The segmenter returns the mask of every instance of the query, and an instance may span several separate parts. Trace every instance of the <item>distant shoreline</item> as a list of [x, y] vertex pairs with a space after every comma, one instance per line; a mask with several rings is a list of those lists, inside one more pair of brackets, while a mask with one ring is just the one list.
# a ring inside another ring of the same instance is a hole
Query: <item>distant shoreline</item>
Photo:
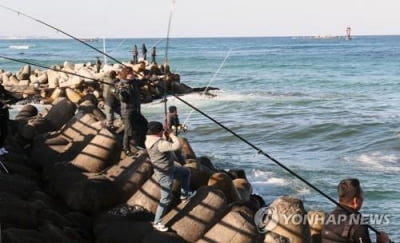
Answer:
[[[320, 37], [337, 38], [345, 38], [345, 35], [295, 35], [291, 36], [227, 36], [217, 37], [213, 36], [207, 37], [170, 37], [170, 39], [223, 39], [238, 38], [236, 39], [245, 38], [316, 38]], [[63, 38], [45, 37], [40, 36], [40, 37], [31, 36], [23, 37], [14, 37], [0, 36], [0, 40], [65, 40], [72, 39], [67, 37]], [[109, 39], [160, 39], [166, 37], [107, 37], [106, 40]], [[391, 33], [386, 35], [352, 35], [352, 37], [380, 37], [378, 36], [387, 37], [399, 37], [400, 34], [392, 35]], [[84, 37], [80, 40], [101, 40], [104, 38], [96, 37]]]

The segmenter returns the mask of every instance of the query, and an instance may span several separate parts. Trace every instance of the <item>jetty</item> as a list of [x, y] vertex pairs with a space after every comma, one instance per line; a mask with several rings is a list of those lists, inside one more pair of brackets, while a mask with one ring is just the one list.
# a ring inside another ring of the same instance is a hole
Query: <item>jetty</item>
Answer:
[[[32, 73], [26, 65], [16, 76], [2, 73], [2, 83], [9, 88], [15, 88], [22, 82], [26, 90], [40, 91], [53, 88], [52, 97], [45, 96], [40, 100], [50, 107], [40, 112], [33, 104], [26, 104], [9, 123], [9, 134], [6, 141], [7, 154], [0, 156], [0, 222], [1, 242], [41, 242], [94, 242], [105, 243], [118, 242], [122, 243], [135, 242], [258, 242], [271, 243], [278, 242], [315, 243], [320, 242], [321, 221], [307, 220], [314, 215], [325, 215], [319, 211], [306, 212], [301, 200], [286, 196], [278, 197], [268, 208], [260, 195], [254, 194], [252, 186], [242, 169], [227, 170], [216, 168], [208, 157], [198, 157], [185, 137], [179, 138], [183, 147], [180, 154], [184, 161], [176, 162], [176, 166], [188, 167], [192, 174], [190, 188], [198, 193], [188, 201], [180, 201], [180, 181], [174, 181], [172, 202], [162, 222], [171, 229], [167, 232], [159, 232], [151, 226], [160, 197], [160, 187], [153, 173], [153, 167], [146, 150], [131, 144], [132, 156], [126, 156], [122, 149], [123, 123], [119, 120], [115, 120], [115, 130], [105, 126], [105, 112], [91, 99], [79, 99], [79, 86], [93, 84], [93, 81], [65, 77], [50, 70]], [[297, 216], [307, 219], [300, 224], [286, 221]], [[64, 63], [62, 69], [78, 70], [72, 63]], [[89, 70], [91, 65], [82, 66], [80, 70]], [[57, 95], [64, 89], [64, 95]], [[21, 95], [29, 94], [24, 90]], [[90, 72], [96, 78], [96, 72]]]
[[99, 102], [103, 100], [102, 91], [106, 84], [105, 80], [111, 71], [119, 72], [125, 66], [132, 67], [136, 75], [136, 79], [148, 81], [146, 85], [142, 86], [140, 91], [142, 103], [148, 103], [161, 98], [165, 95], [173, 94], [176, 95], [188, 94], [194, 92], [201, 92], [219, 89], [214, 87], [191, 87], [181, 82], [179, 74], [171, 72], [169, 65], [159, 65], [142, 60], [137, 63], [127, 62], [119, 64], [108, 65], [108, 64], [97, 67], [96, 63], [75, 63], [66, 61], [62, 64], [57, 64], [45, 69], [32, 69], [36, 66], [27, 64], [21, 67], [18, 71], [14, 73], [10, 71], [0, 70], [0, 81], [5, 89], [21, 100], [22, 104], [31, 103], [50, 104], [57, 98], [61, 96], [66, 96], [71, 100], [76, 102], [89, 93], [94, 95]]

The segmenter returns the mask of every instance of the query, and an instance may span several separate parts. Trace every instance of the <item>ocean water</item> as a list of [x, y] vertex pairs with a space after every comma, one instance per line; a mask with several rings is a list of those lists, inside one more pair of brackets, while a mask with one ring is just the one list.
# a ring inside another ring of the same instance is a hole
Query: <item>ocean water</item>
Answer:
[[[168, 60], [172, 71], [181, 74], [181, 81], [193, 87], [203, 87], [209, 84], [220, 89], [212, 92], [215, 97], [197, 94], [185, 95], [181, 98], [203, 111], [297, 173], [330, 196], [336, 199], [336, 186], [341, 179], [355, 176], [361, 180], [365, 199], [362, 213], [369, 215], [389, 215], [389, 222], [372, 225], [377, 229], [387, 231], [393, 240], [400, 241], [400, 202], [400, 190], [398, 176], [400, 172], [400, 36], [356, 36], [350, 41], [340, 38], [325, 39], [281, 37], [251, 38], [221, 38], [169, 39]], [[182, 122], [186, 120], [189, 130], [183, 134], [189, 141], [197, 155], [209, 157], [216, 166], [222, 169], [244, 168], [255, 192], [263, 196], [268, 204], [281, 195], [291, 195], [303, 199], [306, 209], [330, 211], [335, 207], [332, 203], [249, 146], [203, 116], [173, 97], [169, 97], [167, 105], [176, 105]], [[66, 61], [81, 62], [93, 62], [100, 54], [76, 41], [66, 39], [62, 40], [0, 40], [0, 55], [26, 60], [48, 66]], [[165, 39], [112, 39], [105, 41], [107, 53], [118, 60], [125, 61], [131, 58], [130, 50], [134, 44], [146, 43], [147, 47], [157, 46], [159, 64], [165, 57]], [[162, 120], [165, 106], [158, 101], [143, 105], [143, 113], [150, 120]], [[0, 68], [14, 72], [24, 65], [0, 58]], [[103, 41], [89, 42], [103, 51]], [[225, 65], [219, 67], [225, 58]]]

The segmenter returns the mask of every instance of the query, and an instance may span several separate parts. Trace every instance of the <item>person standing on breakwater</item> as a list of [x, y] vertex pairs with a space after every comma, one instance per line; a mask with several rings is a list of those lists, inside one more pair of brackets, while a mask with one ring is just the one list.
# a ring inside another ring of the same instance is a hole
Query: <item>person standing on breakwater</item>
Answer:
[[135, 44], [132, 49], [132, 58], [133, 56], [132, 62], [133, 64], [137, 64], [138, 62], [138, 52], [137, 45]]
[[151, 63], [153, 64], [157, 64], [156, 61], [156, 47], [153, 47], [152, 49], [152, 53], [151, 54], [152, 58]]
[[[368, 226], [365, 222], [365, 220], [358, 211], [361, 209], [364, 199], [362, 190], [358, 179], [350, 178], [352, 179], [345, 179], [340, 182], [337, 188], [339, 198], [339, 202], [342, 207], [337, 207], [334, 211], [327, 215], [321, 233], [322, 243], [344, 243], [348, 242], [359, 243], [371, 243], [368, 230]], [[377, 243], [389, 243], [390, 241], [386, 233], [380, 232], [376, 240]]]
[[101, 68], [102, 62], [101, 62], [99, 57], [96, 57], [96, 72], [99, 73]]
[[143, 85], [147, 82], [144, 80], [138, 80], [134, 78], [133, 68], [129, 67], [123, 67], [119, 74], [120, 80], [121, 78], [120, 84], [118, 87], [118, 92], [121, 104], [121, 115], [124, 125], [123, 148], [126, 155], [131, 156], [130, 143], [130, 139], [132, 138], [135, 146], [145, 147], [144, 143], [147, 130], [147, 125], [148, 123], [146, 119], [141, 113], [141, 102], [139, 90], [141, 85]]
[[142, 45], [142, 50], [143, 60], [146, 60], [147, 58], [147, 49], [144, 43]]
[[105, 78], [104, 80], [105, 84], [103, 84], [103, 91], [104, 107], [106, 115], [106, 125], [108, 128], [113, 129], [115, 114], [116, 113], [120, 114], [120, 108], [119, 101], [115, 94], [116, 90], [115, 85], [117, 85], [118, 79], [116, 78], [117, 74], [114, 70], [113, 70], [108, 73], [107, 73]]
[[160, 201], [156, 211], [153, 226], [156, 230], [163, 231], [168, 231], [167, 227], [161, 223], [161, 218], [166, 212], [170, 201], [171, 203], [173, 179], [177, 178], [182, 181], [182, 189], [181, 200], [186, 200], [192, 197], [194, 194], [190, 192], [190, 181], [191, 175], [189, 169], [181, 166], [175, 166], [171, 153], [180, 149], [181, 145], [178, 138], [168, 129], [164, 131], [162, 123], [154, 121], [148, 123], [148, 130], [145, 143], [147, 151], [154, 168], [154, 172], [158, 180], [160, 186], [161, 194]]
[[4, 146], [4, 143], [7, 137], [8, 133], [9, 110], [9, 107], [5, 99], [5, 90], [2, 84], [0, 84], [0, 156], [8, 153]]

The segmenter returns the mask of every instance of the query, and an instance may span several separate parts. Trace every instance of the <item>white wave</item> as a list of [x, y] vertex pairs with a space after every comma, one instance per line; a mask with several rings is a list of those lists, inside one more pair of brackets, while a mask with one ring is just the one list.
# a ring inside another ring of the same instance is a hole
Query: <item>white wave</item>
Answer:
[[352, 157], [345, 157], [344, 159], [348, 162], [357, 162], [364, 166], [364, 167], [368, 169], [372, 169], [382, 171], [400, 171], [400, 154], [384, 154], [381, 152], [372, 152], [370, 153], [362, 154], [358, 156]]
[[299, 196], [307, 195], [311, 193], [311, 192], [310, 188], [304, 187], [298, 187], [294, 190], [296, 190], [296, 195]]
[[285, 186], [289, 184], [288, 181], [282, 178], [277, 177], [271, 172], [264, 171], [257, 169], [253, 169], [252, 172], [250, 180], [252, 181], [252, 183], [260, 185], [268, 185]]
[[8, 47], [11, 49], [28, 49], [32, 46], [26, 45], [12, 45]]

